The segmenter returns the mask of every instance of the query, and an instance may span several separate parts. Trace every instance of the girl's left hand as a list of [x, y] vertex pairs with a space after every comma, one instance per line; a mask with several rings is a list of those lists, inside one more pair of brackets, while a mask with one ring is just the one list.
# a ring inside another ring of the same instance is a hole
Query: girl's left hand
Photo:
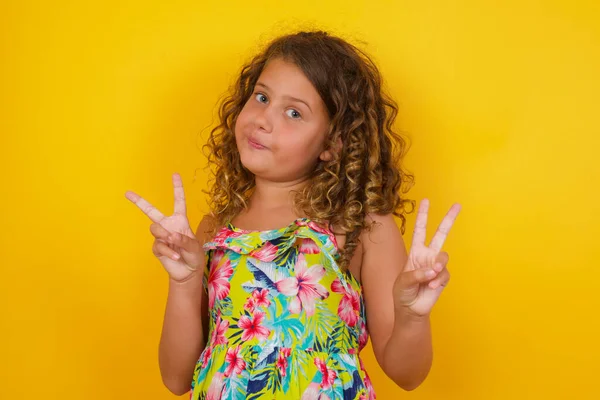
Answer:
[[444, 242], [460, 210], [461, 206], [457, 203], [452, 206], [440, 225], [429, 246], [425, 246], [427, 220], [429, 205], [428, 199], [423, 199], [420, 203], [414, 230], [412, 245], [408, 255], [407, 263], [395, 282], [393, 292], [396, 311], [403, 310], [414, 316], [421, 317], [428, 316], [444, 288], [450, 279], [450, 275], [446, 266], [449, 258], [447, 252], [440, 252]]

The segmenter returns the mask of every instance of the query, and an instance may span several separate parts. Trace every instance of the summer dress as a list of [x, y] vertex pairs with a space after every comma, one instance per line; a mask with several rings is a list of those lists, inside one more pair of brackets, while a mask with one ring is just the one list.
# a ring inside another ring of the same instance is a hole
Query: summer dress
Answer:
[[337, 263], [338, 255], [337, 243], [333, 233], [307, 218], [300, 218], [284, 228], [262, 231], [242, 230], [228, 222], [204, 248], [208, 256], [203, 283], [208, 292], [209, 310], [209, 328], [207, 344], [196, 365], [193, 377], [191, 399], [292, 399], [297, 400], [374, 399], [375, 395], [368, 376], [359, 357], [360, 350], [366, 345], [368, 338], [362, 289], [359, 282], [348, 272], [341, 271]]

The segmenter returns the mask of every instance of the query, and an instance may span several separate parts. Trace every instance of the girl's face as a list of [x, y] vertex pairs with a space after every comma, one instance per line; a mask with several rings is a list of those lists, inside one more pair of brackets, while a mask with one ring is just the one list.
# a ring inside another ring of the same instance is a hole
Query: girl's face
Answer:
[[328, 151], [324, 151], [324, 144], [329, 125], [329, 119], [326, 107], [315, 88], [299, 68], [294, 64], [277, 58], [269, 61], [263, 70], [255, 86], [253, 93], [239, 114], [234, 128], [237, 146], [243, 165], [257, 177], [277, 182], [289, 182], [304, 178], [310, 173], [319, 159], [328, 160], [332, 156]]

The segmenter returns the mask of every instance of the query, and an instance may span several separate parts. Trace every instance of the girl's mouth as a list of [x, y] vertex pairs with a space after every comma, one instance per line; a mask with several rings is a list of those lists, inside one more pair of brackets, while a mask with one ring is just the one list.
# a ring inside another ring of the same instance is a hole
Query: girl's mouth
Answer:
[[250, 138], [249, 137], [248, 142], [252, 147], [260, 150], [265, 149], [266, 149], [266, 147]]

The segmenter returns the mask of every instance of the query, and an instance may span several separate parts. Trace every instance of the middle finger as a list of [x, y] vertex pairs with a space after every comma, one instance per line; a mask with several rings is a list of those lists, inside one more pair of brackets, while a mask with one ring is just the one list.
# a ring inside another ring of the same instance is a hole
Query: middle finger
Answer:
[[433, 237], [429, 246], [432, 249], [436, 251], [440, 251], [447, 237], [449, 232], [455, 221], [461, 209], [461, 205], [455, 202], [442, 221]]

